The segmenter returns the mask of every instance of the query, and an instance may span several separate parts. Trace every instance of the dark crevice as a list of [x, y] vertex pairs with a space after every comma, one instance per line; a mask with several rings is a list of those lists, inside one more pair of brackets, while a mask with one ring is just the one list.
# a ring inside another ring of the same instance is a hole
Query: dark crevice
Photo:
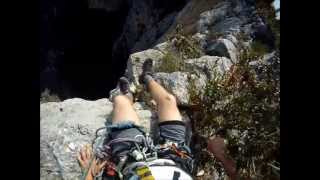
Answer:
[[96, 99], [108, 96], [108, 91], [116, 86], [116, 82], [119, 76], [124, 72], [123, 67], [125, 62], [112, 59], [112, 47], [115, 40], [121, 33], [128, 9], [124, 4], [119, 11], [109, 12], [103, 9], [89, 9], [87, 1], [60, 1], [50, 1], [42, 3], [40, 48], [40, 74], [41, 78], [40, 93], [47, 87], [53, 93], [59, 95], [61, 99], [76, 97], [88, 99]]
[[[47, 88], [52, 94], [56, 94], [62, 99], [77, 97], [93, 100], [101, 98], [108, 97], [108, 92], [115, 87], [118, 79], [124, 74], [129, 54], [132, 47], [127, 47], [126, 42], [120, 42], [121, 46], [120, 51], [115, 52], [114, 45], [123, 32], [127, 17], [132, 3], [138, 3], [135, 1], [124, 1], [115, 9], [108, 11], [106, 7], [96, 8], [89, 8], [88, 2], [84, 0], [42, 0], [40, 6], [40, 94]], [[151, 1], [150, 8], [154, 8], [159, 21], [168, 14], [181, 8], [185, 5], [186, 1], [182, 0], [170, 4], [169, 0], [163, 1]], [[141, 31], [139, 37], [146, 33], [146, 25], [141, 23]]]

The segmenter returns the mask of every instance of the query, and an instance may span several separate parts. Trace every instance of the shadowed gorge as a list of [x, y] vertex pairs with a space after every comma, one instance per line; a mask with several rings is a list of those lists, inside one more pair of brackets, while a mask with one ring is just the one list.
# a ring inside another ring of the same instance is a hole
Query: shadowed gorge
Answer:
[[[40, 93], [47, 89], [53, 94], [57, 95], [62, 99], [77, 97], [93, 100], [108, 96], [108, 92], [115, 87], [119, 77], [124, 74], [128, 57], [132, 48], [125, 38], [118, 40], [121, 35], [126, 34], [129, 38], [134, 32], [125, 33], [125, 27], [129, 25], [126, 29], [132, 29], [127, 21], [130, 11], [145, 11], [134, 4], [145, 4], [155, 11], [153, 20], [151, 26], [161, 20], [168, 14], [183, 7], [185, 1], [177, 1], [177, 3], [169, 3], [169, 1], [154, 2], [152, 1], [104, 1], [105, 4], [90, 2], [95, 7], [89, 7], [89, 2], [83, 1], [67, 0], [69, 1], [55, 0], [43, 1], [41, 2], [40, 27]], [[141, 29], [136, 39], [138, 40], [148, 29]], [[117, 40], [121, 46], [114, 48], [114, 45]], [[149, 25], [141, 23], [140, 26], [146, 27]], [[112, 52], [117, 49], [117, 53]]]

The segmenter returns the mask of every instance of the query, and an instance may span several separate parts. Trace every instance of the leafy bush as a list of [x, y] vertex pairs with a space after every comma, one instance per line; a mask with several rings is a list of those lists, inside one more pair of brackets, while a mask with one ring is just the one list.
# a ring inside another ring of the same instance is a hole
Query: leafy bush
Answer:
[[176, 30], [175, 34], [171, 37], [169, 39], [173, 46], [176, 51], [177, 55], [180, 56], [181, 59], [185, 59], [198, 58], [205, 54], [203, 52], [203, 51], [199, 43], [199, 42], [189, 35], [183, 34], [181, 28], [182, 27], [178, 25], [176, 29]]
[[182, 34], [180, 29], [179, 31], [179, 26], [178, 26], [174, 35], [168, 39], [168, 40], [171, 45], [171, 47], [167, 49], [167, 53], [165, 55], [162, 59], [159, 65], [156, 69], [157, 72], [165, 72], [169, 73], [179, 71], [186, 71], [184, 63], [185, 58], [186, 59], [198, 58], [204, 55], [204, 54], [200, 45], [195, 39], [187, 35]]
[[[249, 62], [254, 59], [254, 50], [249, 51], [244, 51], [240, 57], [240, 61], [232, 67], [228, 73], [221, 77], [218, 76], [214, 79], [208, 82], [203, 94], [192, 92], [190, 97], [196, 107], [194, 109], [199, 116], [195, 121], [197, 131], [208, 136], [211, 134], [221, 133], [228, 141], [228, 149], [230, 154], [236, 161], [241, 177], [251, 178], [266, 179], [274, 178], [277, 172], [275, 167], [278, 166], [280, 151], [279, 152], [280, 144], [280, 105], [279, 107], [280, 100], [279, 79], [273, 77], [279, 72], [274, 70], [272, 65], [265, 66], [266, 71], [261, 72], [266, 74], [263, 79], [257, 80], [257, 73], [249, 66]], [[204, 132], [207, 126], [212, 132]], [[222, 167], [218, 164], [215, 164], [216, 167]]]
[[251, 60], [258, 59], [260, 58], [267, 53], [268, 53], [269, 50], [267, 45], [264, 44], [259, 41], [253, 41], [251, 44], [250, 51], [245, 51], [241, 54], [244, 55], [246, 55], [246, 57], [242, 57], [242, 59]]

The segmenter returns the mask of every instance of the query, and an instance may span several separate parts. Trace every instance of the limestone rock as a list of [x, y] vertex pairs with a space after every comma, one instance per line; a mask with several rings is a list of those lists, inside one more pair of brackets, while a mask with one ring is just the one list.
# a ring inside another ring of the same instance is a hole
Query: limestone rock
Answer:
[[[98, 128], [105, 127], [106, 123], [110, 120], [113, 107], [111, 102], [106, 99], [102, 99], [95, 101], [89, 101], [77, 98], [69, 99], [62, 102], [56, 102], [44, 103], [40, 105], [40, 166], [41, 179], [51, 180], [52, 179], [64, 179], [69, 180], [80, 179], [81, 175], [81, 170], [76, 159], [76, 155], [80, 148], [85, 144], [91, 143], [95, 136], [95, 132]], [[147, 131], [150, 131], [150, 124], [151, 112], [143, 108], [142, 104], [135, 104], [138, 115], [142, 121], [142, 125], [146, 128]]]
[[216, 22], [223, 20], [226, 16], [231, 2], [225, 1], [216, 5], [214, 9], [213, 7], [212, 9], [201, 13], [198, 22], [198, 31], [201, 33], [205, 33], [208, 29], [209, 26], [211, 26]]
[[[176, 16], [177, 12], [175, 11], [176, 7], [170, 8], [170, 10], [163, 4], [168, 4], [162, 1], [158, 2], [154, 0], [141, 0], [137, 1], [127, 1], [129, 7], [127, 17], [124, 23], [122, 31], [120, 35], [117, 39], [113, 46], [113, 57], [123, 58], [124, 60], [127, 59], [130, 54], [136, 52], [147, 49], [154, 45], [160, 36], [164, 34], [174, 21]], [[100, 0], [90, 0], [93, 1], [102, 1]]]
[[[215, 6], [211, 9], [200, 14], [200, 17], [197, 23], [198, 25], [198, 32], [202, 35], [197, 35], [203, 38], [201, 45], [205, 50], [205, 54], [213, 56], [218, 56], [230, 58], [234, 63], [237, 62], [238, 48], [240, 44], [244, 46], [249, 46], [251, 42], [252, 29], [250, 8], [248, 8], [240, 1], [222, 1]], [[241, 38], [246, 36], [246, 40]], [[240, 39], [238, 37], [242, 36]]]
[[[230, 68], [232, 64], [231, 60], [227, 58], [223, 57], [213, 56], [202, 56], [202, 57], [194, 59], [189, 59], [185, 61], [187, 69], [192, 70], [198, 74], [202, 74], [206, 76], [208, 79], [212, 79], [213, 78], [217, 75], [221, 75], [227, 72]], [[214, 74], [217, 73], [219, 74]]]
[[166, 42], [161, 43], [156, 45], [153, 49], [160, 51], [164, 53], [168, 51], [171, 47], [171, 44], [170, 43], [166, 41]]
[[[226, 57], [231, 59], [233, 63], [235, 63], [237, 62], [238, 50], [233, 42], [227, 39], [220, 38], [212, 43], [212, 44], [207, 47], [206, 51], [208, 55], [217, 56]], [[234, 41], [236, 41], [235, 39]]]

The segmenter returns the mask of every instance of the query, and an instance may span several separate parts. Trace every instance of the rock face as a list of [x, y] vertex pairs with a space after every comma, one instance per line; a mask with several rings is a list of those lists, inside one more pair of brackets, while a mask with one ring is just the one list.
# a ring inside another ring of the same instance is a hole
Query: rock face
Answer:
[[127, 18], [125, 22], [123, 30], [120, 36], [115, 43], [113, 47], [113, 57], [121, 57], [126, 59], [131, 53], [139, 51], [144, 50], [152, 46], [156, 42], [158, 38], [164, 34], [174, 21], [176, 15], [179, 9], [183, 7], [186, 1], [184, 0], [178, 0], [173, 2], [168, 0], [159, 1], [151, 0], [141, 0], [137, 1], [131, 0], [127, 2], [130, 9], [129, 9]]
[[[167, 73], [165, 72], [157, 73], [156, 79], [173, 94], [175, 95], [180, 105], [190, 105], [189, 98], [189, 94], [188, 90], [192, 79], [196, 88], [201, 89], [205, 87], [207, 81], [217, 75], [221, 75], [228, 71], [231, 65], [238, 62], [239, 50], [240, 46], [249, 46], [252, 41], [252, 32], [255, 32], [254, 25], [258, 23], [250, 2], [240, 0], [230, 1], [216, 1], [215, 3], [202, 0], [200, 1], [189, 1], [187, 5], [181, 10], [175, 18], [174, 22], [162, 38], [158, 40], [159, 44], [150, 49], [136, 53], [131, 54], [127, 66], [127, 75], [132, 79], [134, 85], [138, 85], [138, 77], [142, 70], [141, 67], [146, 58], [150, 58], [154, 60], [154, 66], [157, 67], [161, 62], [163, 58], [170, 50], [173, 42], [164, 39], [175, 33], [173, 29], [179, 24], [182, 24], [182, 31], [191, 34], [194, 38], [198, 40], [203, 49], [205, 54], [211, 56], [204, 56], [199, 58], [183, 60], [185, 65], [185, 70], [179, 72]], [[214, 75], [215, 70], [218, 74]]]
[[233, 42], [227, 39], [219, 39], [210, 44], [210, 45], [206, 50], [208, 55], [215, 55], [223, 57], [227, 57], [229, 58], [235, 63], [237, 62], [237, 58], [238, 52], [236, 47], [235, 46]]
[[[90, 144], [94, 138], [96, 129], [106, 126], [107, 120], [111, 118], [112, 104], [108, 99], [102, 99], [95, 101], [88, 101], [76, 98], [74, 99], [70, 99], [57, 103], [56, 102], [44, 103], [40, 105], [40, 125], [41, 129], [40, 146], [40, 165], [41, 179], [51, 180], [52, 179], [80, 179], [81, 175], [81, 170], [76, 159], [76, 154], [83, 145], [88, 143]], [[143, 109], [143, 105], [136, 102], [135, 107], [141, 120], [147, 131], [150, 131], [150, 127], [151, 111]]]

